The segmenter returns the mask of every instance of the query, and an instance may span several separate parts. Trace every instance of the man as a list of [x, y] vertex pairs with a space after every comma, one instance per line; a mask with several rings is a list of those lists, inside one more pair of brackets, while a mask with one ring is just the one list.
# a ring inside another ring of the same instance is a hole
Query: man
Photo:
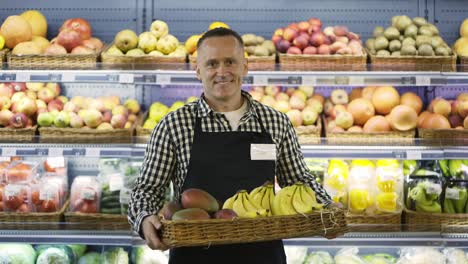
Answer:
[[[295, 132], [287, 116], [252, 99], [249, 94], [241, 90], [243, 78], [247, 73], [247, 61], [244, 56], [243, 42], [239, 35], [230, 29], [216, 28], [205, 33], [198, 43], [197, 48], [198, 53], [196, 75], [202, 81], [204, 93], [199, 101], [188, 104], [163, 118], [154, 130], [148, 145], [141, 173], [133, 192], [129, 213], [129, 219], [134, 228], [147, 242], [150, 248], [166, 250], [167, 246], [163, 244], [156, 231], [162, 227], [156, 214], [163, 205], [164, 193], [170, 181], [174, 183], [175, 199], [180, 200], [181, 193], [187, 188], [199, 188], [208, 192], [220, 201], [224, 201], [241, 189], [251, 190], [269, 180], [273, 182], [275, 174], [280, 186], [287, 186], [299, 181], [309, 184], [316, 192], [318, 201], [333, 206], [330, 197], [309, 173], [301, 152]], [[202, 247], [192, 247], [172, 249], [170, 253], [170, 263], [286, 263], [282, 241], [267, 241], [269, 242]]]

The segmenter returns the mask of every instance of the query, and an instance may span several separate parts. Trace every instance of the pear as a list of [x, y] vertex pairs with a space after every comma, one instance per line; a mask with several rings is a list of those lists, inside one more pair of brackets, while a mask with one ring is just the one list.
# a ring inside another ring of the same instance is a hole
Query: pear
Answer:
[[137, 47], [138, 43], [138, 37], [134, 31], [128, 29], [120, 31], [116, 35], [114, 41], [115, 46], [123, 52], [125, 53], [126, 52]]
[[145, 54], [143, 50], [138, 48], [134, 48], [136, 49], [129, 50], [126, 54], [126, 56], [144, 56]]
[[124, 55], [124, 53], [114, 45], [113, 46], [109, 48], [106, 52], [107, 55], [118, 56], [120, 55]]

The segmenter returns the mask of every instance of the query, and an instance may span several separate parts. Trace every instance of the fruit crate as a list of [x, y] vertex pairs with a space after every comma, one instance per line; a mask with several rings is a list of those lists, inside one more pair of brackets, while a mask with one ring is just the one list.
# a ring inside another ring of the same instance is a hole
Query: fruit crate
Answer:
[[[263, 57], [257, 56], [251, 56], [247, 57], [248, 65], [248, 70], [253, 71], [271, 71], [275, 70], [276, 66], [276, 55], [271, 55], [273, 56], [267, 56]], [[190, 69], [194, 70], [196, 68], [197, 58], [196, 56], [189, 55], [189, 59]]]
[[456, 55], [446, 56], [432, 56], [428, 57], [416, 56], [378, 56], [370, 54], [371, 69], [375, 71], [434, 71], [451, 72], [456, 71]]
[[364, 215], [352, 214], [348, 212], [346, 215], [346, 220], [349, 226], [350, 232], [401, 232], [401, 222], [402, 212], [395, 213], [391, 213], [378, 215]]
[[296, 127], [295, 130], [300, 144], [319, 144], [321, 140], [322, 123], [321, 118], [319, 115], [316, 122], [316, 125], [308, 126], [304, 126]]
[[303, 55], [287, 54], [279, 53], [279, 62], [281, 70], [292, 71], [303, 71], [307, 70], [314, 71], [367, 71], [367, 54], [364, 50], [364, 55]]
[[131, 230], [127, 215], [113, 214], [89, 213], [65, 212], [64, 215], [65, 222], [69, 223], [73, 223], [77, 225], [73, 225], [75, 229], [86, 230]]
[[206, 246], [223, 244], [246, 243], [274, 240], [297, 237], [334, 235], [338, 236], [348, 232], [344, 211], [339, 209], [326, 210], [319, 211], [304, 215], [275, 216], [229, 220], [225, 219], [193, 220], [171, 221], [162, 219], [162, 234], [163, 242], [171, 247]]
[[69, 204], [69, 199], [64, 204], [59, 211], [47, 213], [40, 213], [36, 212], [26, 213], [0, 212], [0, 221], [2, 228], [6, 225], [12, 229], [28, 229], [32, 230], [43, 229], [61, 229], [60, 223], [63, 222], [64, 217], [64, 213]]
[[441, 139], [445, 144], [451, 144], [458, 145], [461, 141], [465, 141], [468, 137], [468, 129], [428, 129], [418, 128], [418, 132], [419, 138], [428, 139], [431, 141], [427, 143], [432, 143], [439, 144]]
[[134, 128], [119, 129], [107, 130], [87, 129], [79, 128], [67, 128], [45, 127], [39, 127], [39, 134], [40, 136], [39, 141], [42, 143], [99, 143], [103, 144], [120, 143], [132, 143], [132, 139], [133, 133]]
[[147, 55], [137, 56], [113, 55], [107, 54], [107, 50], [114, 44], [109, 44], [101, 54], [101, 60], [103, 69], [136, 69], [140, 68], [145, 69], [152, 68], [156, 69], [177, 70], [186, 70], [186, 56], [180, 57], [158, 56]]
[[40, 54], [34, 55], [15, 55], [8, 51], [7, 56], [7, 61], [9, 69], [92, 69], [96, 68], [99, 55], [99, 53], [91, 54], [75, 54], [53, 55], [44, 55]]
[[464, 72], [468, 72], [468, 56], [459, 56], [460, 60], [460, 71]]
[[29, 128], [0, 128], [0, 142], [33, 142], [36, 134], [37, 125]]
[[414, 210], [404, 209], [404, 216], [405, 226], [408, 231], [414, 231], [423, 232], [432, 231], [441, 232], [439, 231], [448, 232], [459, 232], [459, 230], [465, 229], [468, 224], [468, 214], [458, 214], [436, 213], [427, 213], [412, 211]]

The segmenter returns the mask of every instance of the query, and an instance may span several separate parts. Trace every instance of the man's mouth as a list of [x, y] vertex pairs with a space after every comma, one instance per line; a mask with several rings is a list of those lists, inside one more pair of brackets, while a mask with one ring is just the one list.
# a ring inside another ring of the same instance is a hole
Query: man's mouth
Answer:
[[215, 81], [215, 84], [227, 84], [232, 82], [232, 80], [218, 80], [220, 81]]

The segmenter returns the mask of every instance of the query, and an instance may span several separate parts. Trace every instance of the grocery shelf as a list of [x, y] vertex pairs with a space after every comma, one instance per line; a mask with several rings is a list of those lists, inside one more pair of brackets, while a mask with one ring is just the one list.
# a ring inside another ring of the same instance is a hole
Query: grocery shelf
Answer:
[[[308, 71], [251, 71], [244, 79], [244, 84], [259, 85], [280, 85], [284, 86], [293, 85], [324, 85], [328, 86], [355, 85], [403, 85], [420, 86], [443, 85], [451, 84], [454, 85], [464, 85], [468, 84], [468, 73], [430, 72], [376, 71], [347, 71], [340, 72], [328, 71], [324, 72]], [[0, 82], [44, 82], [99, 83], [109, 83], [159, 85], [171, 84], [180, 85], [187, 85], [200, 84], [200, 82], [196, 77], [195, 72], [191, 70], [165, 70], [154, 68], [154, 70], [106, 70], [102, 69], [80, 70], [4, 70], [0, 71]]]

